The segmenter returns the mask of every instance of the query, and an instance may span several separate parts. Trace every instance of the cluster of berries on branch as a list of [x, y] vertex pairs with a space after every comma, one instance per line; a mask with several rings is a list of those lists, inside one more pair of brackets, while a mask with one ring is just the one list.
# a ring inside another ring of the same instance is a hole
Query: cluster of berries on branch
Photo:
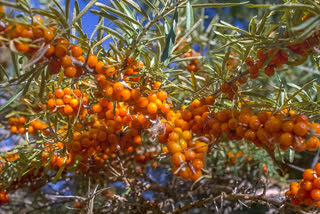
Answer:
[[291, 204], [296, 205], [302, 205], [310, 207], [315, 206], [320, 209], [320, 163], [317, 163], [315, 167], [312, 169], [306, 169], [303, 173], [303, 179], [301, 179], [299, 183], [297, 182], [291, 182], [290, 184], [290, 188], [285, 194], [288, 199], [289, 199]]

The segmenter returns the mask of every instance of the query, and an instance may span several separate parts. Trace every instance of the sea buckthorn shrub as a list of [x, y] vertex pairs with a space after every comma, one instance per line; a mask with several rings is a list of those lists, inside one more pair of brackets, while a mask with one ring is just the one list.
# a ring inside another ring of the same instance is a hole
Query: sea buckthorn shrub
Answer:
[[[222, 200], [245, 204], [255, 203], [272, 205], [280, 210], [284, 207], [294, 211], [309, 211], [320, 207], [319, 163], [312, 169], [305, 169], [301, 183], [292, 182], [280, 203], [269, 198], [268, 188], [280, 183], [278, 192], [292, 174], [291, 168], [298, 168], [294, 164], [305, 166], [311, 161], [311, 155], [318, 157], [320, 129], [318, 109], [319, 87], [316, 77], [305, 74], [308, 67], [318, 69], [319, 29], [316, 25], [319, 12], [319, 2], [298, 2], [275, 5], [263, 5], [266, 10], [263, 16], [253, 18], [247, 31], [213, 19], [207, 28], [198, 17], [210, 7], [255, 7], [246, 3], [204, 3], [184, 0], [153, 4], [144, 0], [146, 11], [138, 3], [131, 1], [112, 1], [111, 6], [92, 0], [80, 13], [76, 2], [72, 16], [68, 0], [64, 8], [55, 3], [46, 10], [33, 8], [26, 2], [11, 3], [1, 2], [11, 13], [7, 11], [0, 4], [0, 47], [11, 54], [13, 68], [1, 67], [0, 89], [4, 102], [0, 107], [0, 127], [14, 146], [0, 148], [0, 211], [13, 208], [15, 199], [23, 196], [17, 194], [21, 189], [27, 192], [27, 197], [42, 198], [32, 209], [27, 203], [22, 206], [30, 210], [44, 209], [42, 201], [67, 204], [62, 210], [72, 207], [77, 211], [116, 213], [131, 210], [138, 213], [154, 212], [158, 213], [167, 212], [179, 213], [220, 200], [220, 207], [227, 206], [230, 214], [240, 208]], [[45, 189], [58, 182], [65, 182], [74, 195], [57, 200]], [[91, 13], [100, 17], [93, 33], [89, 38], [79, 17], [86, 13]], [[113, 185], [120, 183], [125, 185], [125, 191], [118, 191]], [[119, 27], [112, 29], [104, 20], [112, 22]], [[157, 193], [147, 200], [147, 192]], [[160, 176], [156, 174], [160, 169], [166, 169]], [[165, 175], [165, 181], [157, 178]], [[136, 18], [137, 13], [145, 18]], [[8, 199], [12, 192], [13, 200]]]

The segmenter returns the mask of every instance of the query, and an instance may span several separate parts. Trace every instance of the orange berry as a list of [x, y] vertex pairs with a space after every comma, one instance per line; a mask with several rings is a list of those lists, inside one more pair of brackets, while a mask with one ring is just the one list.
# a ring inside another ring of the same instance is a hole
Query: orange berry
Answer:
[[133, 140], [134, 144], [139, 145], [141, 144], [141, 136], [139, 135], [135, 135], [137, 136], [134, 136]]
[[181, 152], [183, 150], [179, 143], [177, 143], [173, 141], [169, 141], [168, 145], [168, 149], [170, 153], [175, 154], [173, 153]]
[[152, 102], [150, 102], [147, 107], [148, 112], [151, 114], [155, 114], [157, 112], [158, 108], [156, 104]]
[[306, 147], [308, 151], [315, 151], [319, 146], [319, 139], [315, 136], [311, 136], [306, 143]]
[[26, 118], [22, 116], [18, 117], [18, 122], [22, 124], [25, 124], [26, 122]]
[[250, 114], [246, 113], [240, 113], [238, 120], [239, 120], [239, 123], [245, 124], [249, 124], [250, 120]]
[[187, 141], [192, 139], [192, 133], [191, 132], [186, 130], [187, 131], [183, 131], [182, 136], [182, 138], [186, 140]]
[[60, 157], [60, 159], [59, 157], [55, 163], [55, 165], [58, 165], [56, 166], [61, 167], [65, 162], [65, 158], [64, 157]]
[[270, 116], [269, 116], [268, 112], [259, 112], [257, 116], [260, 122], [263, 124], [268, 120]]
[[76, 57], [80, 57], [82, 53], [82, 48], [76, 45], [73, 45], [71, 49], [72, 56], [78, 58]]
[[141, 96], [141, 92], [137, 89], [132, 89], [131, 92], [131, 96], [136, 102]]
[[187, 166], [183, 167], [179, 172], [178, 175], [183, 178], [185, 179], [189, 179], [192, 173], [190, 168]]
[[16, 49], [20, 52], [25, 53], [29, 51], [30, 49], [28, 44], [24, 43], [20, 43], [16, 42], [15, 45]]
[[176, 152], [178, 153], [174, 153], [171, 158], [171, 162], [175, 165], [180, 166], [181, 163], [185, 162], [186, 158], [185, 159], [185, 155], [180, 152]]
[[64, 113], [67, 114], [72, 114], [73, 112], [73, 108], [69, 105], [65, 105], [64, 108]]
[[257, 116], [252, 116], [251, 118], [250, 116], [249, 127], [253, 130], [257, 130], [260, 126], [260, 122]]
[[244, 138], [248, 140], [253, 141], [256, 139], [256, 134], [254, 130], [250, 129], [249, 129], [245, 132], [244, 137]]
[[168, 92], [162, 91], [158, 92], [157, 95], [158, 99], [162, 101], [166, 100], [167, 96], [168, 96], [167, 93]]
[[82, 95], [81, 91], [78, 89], [74, 89], [73, 92], [76, 96], [78, 98], [80, 98]]
[[309, 191], [314, 187], [312, 185], [314, 184], [310, 181], [305, 181], [301, 183], [301, 186], [304, 190]]
[[162, 152], [165, 153], [169, 153], [169, 151], [167, 147], [166, 146], [162, 148]]
[[302, 122], [303, 122], [307, 123], [308, 121], [308, 117], [306, 115], [302, 114], [299, 114], [295, 116], [295, 123]]
[[315, 178], [312, 183], [312, 188], [316, 189], [320, 189], [320, 178], [318, 177], [319, 178]]
[[66, 55], [68, 51], [66, 46], [64, 45], [56, 45], [55, 48], [54, 53], [56, 57], [60, 58]]
[[55, 47], [53, 45], [49, 44], [48, 45], [47, 44], [48, 48], [45, 54], [46, 57], [49, 57], [53, 55], [55, 51]]
[[318, 189], [313, 189], [312, 191], [311, 189], [310, 196], [312, 199], [317, 201], [320, 200], [320, 190]]
[[68, 78], [70, 78], [75, 77], [76, 73], [77, 72], [75, 67], [73, 66], [69, 66], [65, 68], [64, 71], [64, 75]]
[[313, 181], [313, 180], [315, 177], [315, 173], [313, 169], [306, 169], [303, 173], [303, 179], [306, 181]]
[[18, 130], [18, 131], [20, 134], [24, 134], [26, 131], [25, 127], [20, 127]]
[[203, 153], [208, 151], [208, 145], [204, 142], [197, 141], [195, 144], [195, 152], [199, 153]]
[[195, 173], [192, 172], [190, 177], [192, 181], [195, 181], [199, 179], [202, 175], [202, 174], [201, 170], [195, 170]]
[[265, 127], [265, 129], [270, 133], [272, 133], [279, 132], [281, 128], [282, 123], [281, 122], [279, 119], [272, 117], [274, 118], [270, 118], [267, 122], [266, 120]]
[[149, 103], [147, 98], [145, 97], [141, 97], [137, 100], [137, 104], [140, 108], [144, 108], [148, 106], [148, 102]]
[[51, 41], [54, 37], [54, 33], [50, 30], [44, 30], [44, 38], [47, 40]]
[[200, 170], [203, 166], [203, 161], [199, 159], [195, 159], [192, 161], [192, 165], [195, 170]]
[[122, 101], [126, 101], [130, 99], [131, 94], [130, 90], [126, 89], [123, 89], [120, 94], [120, 100]]
[[214, 97], [212, 96], [207, 96], [205, 99], [205, 104], [208, 105], [213, 105], [215, 101]]
[[118, 82], [117, 82], [115, 83], [114, 83], [113, 87], [113, 91], [118, 94], [124, 89], [124, 87], [122, 83]]
[[36, 15], [33, 17], [33, 21], [36, 22], [34, 24], [36, 25], [40, 23], [43, 24], [44, 22], [42, 17], [38, 15]]
[[317, 176], [320, 177], [320, 163], [317, 163], [314, 168], [314, 170]]
[[57, 89], [55, 92], [55, 96], [58, 98], [62, 98], [64, 95], [64, 91], [61, 89]]
[[295, 124], [293, 128], [293, 133], [294, 131], [295, 135], [299, 136], [303, 136], [306, 135], [306, 134], [308, 130], [308, 126], [303, 122], [299, 122]]
[[320, 134], [320, 124], [318, 123], [315, 123], [311, 124], [312, 129], [313, 129], [316, 134]]
[[70, 102], [72, 98], [70, 95], [64, 95], [63, 99], [64, 103], [68, 103], [66, 104], [70, 103]]
[[98, 60], [96, 56], [91, 54], [90, 54], [88, 58], [87, 64], [90, 68], [94, 68], [98, 62]]
[[67, 55], [61, 58], [61, 64], [63, 67], [67, 67], [71, 65], [72, 63], [71, 58]]
[[71, 99], [70, 104], [70, 106], [74, 108], [78, 106], [79, 105], [79, 101], [76, 99]]
[[187, 150], [184, 154], [187, 161], [191, 161], [195, 159], [196, 157], [196, 153], [192, 150]]
[[92, 109], [94, 113], [99, 113], [103, 110], [101, 106], [99, 105], [101, 104], [96, 104], [92, 106]]
[[149, 103], [150, 102], [155, 102], [157, 98], [157, 95], [154, 93], [150, 93], [148, 96]]
[[284, 121], [286, 122], [282, 123], [281, 127], [282, 131], [287, 132], [292, 132], [294, 125], [293, 121], [289, 121], [291, 120], [287, 121]]
[[15, 126], [11, 126], [10, 131], [12, 132], [10, 133], [14, 133], [13, 134], [18, 132], [18, 128]]
[[280, 144], [286, 146], [290, 146], [292, 144], [294, 137], [291, 133], [287, 132], [283, 133], [282, 133], [280, 137]]
[[155, 83], [154, 81], [153, 88], [155, 89], [159, 89], [161, 86], [161, 82], [157, 81]]
[[69, 87], [65, 87], [63, 90], [65, 95], [71, 95], [72, 92], [70, 88]]

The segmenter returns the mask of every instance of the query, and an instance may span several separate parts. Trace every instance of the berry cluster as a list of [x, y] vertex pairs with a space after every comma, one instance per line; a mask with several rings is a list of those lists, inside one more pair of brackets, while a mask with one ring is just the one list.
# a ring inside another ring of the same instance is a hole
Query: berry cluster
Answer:
[[87, 93], [83, 93], [78, 89], [71, 90], [68, 86], [63, 89], [56, 89], [53, 96], [53, 93], [49, 93], [48, 96], [50, 98], [47, 103], [48, 107], [53, 111], [58, 111], [63, 114], [70, 115], [76, 115], [79, 109], [81, 112], [84, 108], [84, 105], [88, 104], [89, 96]]
[[67, 166], [71, 163], [72, 157], [71, 153], [66, 154], [62, 155], [60, 153], [64, 146], [64, 144], [60, 142], [59, 143], [49, 144], [45, 145], [47, 146], [42, 153], [43, 161], [43, 165], [46, 165], [48, 159], [50, 156], [50, 160], [49, 167], [54, 168], [54, 166], [60, 167], [65, 164]]
[[50, 133], [48, 129], [48, 125], [45, 123], [44, 123], [39, 119], [31, 120], [28, 126], [27, 124], [27, 120], [25, 117], [21, 116], [19, 117], [10, 117], [8, 120], [8, 124], [12, 134], [16, 134], [17, 133], [22, 134], [26, 133], [26, 129], [30, 134], [35, 135], [37, 134], [37, 131], [40, 131], [46, 135], [49, 135]]
[[278, 51], [273, 50], [269, 50], [259, 49], [257, 52], [257, 58], [255, 61], [253, 58], [249, 57], [245, 60], [245, 63], [249, 68], [250, 79], [255, 79], [258, 77], [260, 69], [264, 68], [264, 71], [267, 76], [273, 76], [275, 71], [275, 68], [278, 68], [285, 64], [287, 64], [289, 55], [283, 50], [276, 50]]
[[8, 119], [8, 124], [12, 134], [18, 133], [23, 134], [26, 132], [25, 123], [26, 125], [26, 118], [22, 116], [18, 117], [12, 117]]
[[[195, 72], [199, 70], [199, 61], [198, 59], [194, 59], [190, 61], [186, 67], [186, 69], [190, 72]], [[198, 57], [202, 55], [200, 53], [195, 51], [191, 49], [190, 51], [184, 54], [185, 59], [186, 58], [193, 57], [199, 56]]]
[[299, 183], [297, 182], [291, 182], [290, 185], [290, 189], [285, 193], [288, 199], [290, 199], [291, 204], [296, 205], [315, 206], [320, 209], [320, 163], [317, 163], [315, 167], [312, 169], [306, 169], [303, 173], [303, 178]]
[[[306, 56], [312, 52], [313, 48], [320, 44], [319, 30], [309, 37], [302, 42], [295, 44], [289, 45], [283, 49], [275, 50], [258, 49], [257, 54], [255, 61], [252, 57], [248, 57], [245, 61], [245, 63], [249, 68], [249, 74], [252, 79], [256, 79], [259, 74], [259, 69], [264, 68], [264, 71], [267, 76], [273, 76], [276, 68], [280, 68], [283, 65], [288, 64], [289, 53], [290, 51], [302, 57]], [[314, 15], [309, 13], [302, 18], [303, 23]]]
[[[167, 147], [163, 148], [163, 152], [169, 152], [172, 156], [172, 162], [175, 166], [174, 169], [183, 169], [181, 177], [195, 179], [196, 174], [201, 174], [197, 172], [202, 166], [199, 168], [193, 166], [194, 159], [202, 163], [205, 152], [209, 151], [208, 145], [214, 138], [217, 143], [221, 137], [225, 136], [230, 140], [238, 140], [245, 139], [252, 142], [257, 146], [270, 150], [274, 150], [276, 144], [283, 150], [287, 150], [291, 147], [297, 151], [305, 151], [303, 150], [314, 151], [319, 147], [319, 140], [317, 136], [320, 132], [320, 125], [317, 123], [310, 123], [305, 115], [301, 114], [295, 115], [296, 112], [284, 110], [274, 115], [270, 112], [261, 112], [255, 115], [248, 109], [243, 109], [240, 111], [233, 109], [227, 109], [216, 112], [211, 111], [210, 107], [214, 102], [214, 98], [210, 96], [200, 100], [194, 100], [188, 108], [183, 107], [181, 111], [177, 111], [163, 122], [171, 126], [166, 125], [165, 133], [158, 135], [159, 143], [168, 143]], [[203, 139], [203, 142], [197, 139]]]

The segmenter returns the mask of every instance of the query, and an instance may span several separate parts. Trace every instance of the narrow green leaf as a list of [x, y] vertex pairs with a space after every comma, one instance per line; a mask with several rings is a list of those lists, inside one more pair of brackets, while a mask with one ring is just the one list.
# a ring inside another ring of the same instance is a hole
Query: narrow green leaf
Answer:
[[147, 18], [148, 18], [148, 16], [144, 10], [140, 8], [140, 6], [138, 4], [131, 0], [122, 0], [125, 2], [141, 14]]
[[126, 43], [127, 45], [127, 41], [121, 34], [114, 30], [110, 28], [103, 26], [105, 27], [102, 27], [103, 30], [112, 35], [118, 39]]
[[91, 12], [95, 14], [101, 16], [99, 17], [104, 17], [118, 25], [122, 30], [126, 32], [131, 36], [132, 34], [137, 35], [138, 34], [136, 30], [131, 26], [125, 22], [124, 22], [118, 18], [113, 16], [105, 11], [105, 10], [98, 11], [96, 10], [91, 10]]
[[45, 70], [41, 72], [41, 81], [40, 88], [39, 97], [41, 101], [45, 90], [46, 85], [48, 76], [48, 72], [49, 73], [47, 69], [45, 69]]
[[156, 8], [153, 4], [148, 1], [150, 0], [141, 0], [142, 2], [150, 8], [154, 9], [155, 11]]
[[134, 19], [123, 13], [119, 11], [104, 4], [100, 3], [98, 3], [94, 4], [98, 7], [99, 7], [108, 11], [109, 12], [114, 14], [124, 19], [125, 20], [127, 20], [135, 24], [140, 26], [141, 27], [142, 27], [141, 23], [140, 23]]
[[[85, 7], [82, 11], [77, 14], [75, 18], [74, 17], [70, 25], [65, 29], [57, 36], [59, 36], [67, 32], [72, 28], [74, 24], [78, 22], [79, 26], [82, 28], [81, 20], [82, 16], [86, 14], [89, 10], [97, 1], [98, 0], [91, 0]], [[75, 2], [75, 7], [73, 8], [77, 8], [76, 5], [78, 5], [77, 0]]]
[[13, 52], [11, 52], [11, 56], [12, 62], [14, 69], [15, 72], [17, 77], [17, 79], [20, 75], [18, 66], [17, 57]]
[[250, 34], [255, 35], [256, 33], [257, 24], [255, 20], [255, 17], [253, 17], [250, 21], [249, 26], [249, 30]]
[[59, 3], [55, 0], [53, 0], [54, 4], [58, 7], [56, 8], [59, 8], [60, 12], [63, 13], [64, 13], [64, 11]]
[[[87, 39], [87, 34], [83, 32], [83, 28], [79, 26], [79, 23], [75, 23], [74, 26], [74, 27], [77, 31], [77, 32], [79, 35], [80, 39], [77, 39], [80, 40], [82, 39], [83, 40]], [[74, 38], [78, 38], [79, 37], [71, 36]]]
[[39, 74], [40, 74], [40, 70], [36, 70], [38, 71], [34, 71], [30, 78], [28, 80], [25, 86], [24, 85], [23, 94], [24, 96], [26, 94], [33, 79]]
[[55, 15], [55, 20], [57, 20], [64, 28], [68, 28], [68, 23], [66, 19], [65, 20], [65, 15], [60, 13], [57, 9], [53, 7], [49, 7], [50, 11]]
[[[103, 31], [100, 27], [97, 32], [97, 38], [96, 38], [99, 42], [103, 37]], [[99, 27], [101, 26], [104, 26], [104, 18], [103, 17], [99, 17], [99, 25], [98, 23]]]
[[69, 19], [70, 7], [70, 0], [65, 0], [65, 13], [66, 19], [69, 23]]
[[191, 29], [194, 23], [194, 18], [192, 5], [191, 5], [190, 1], [188, 1], [186, 7], [186, 29], [189, 30]]
[[250, 8], [254, 8], [265, 7], [270, 7], [273, 5], [269, 4], [247, 4], [246, 6]]
[[7, 77], [8, 81], [10, 78], [3, 66], [0, 64], [0, 73], [2, 73]]
[[[227, 7], [238, 6], [243, 5], [249, 3], [249, 1], [245, 1], [247, 2], [233, 3], [216, 3], [200, 4], [195, 4], [194, 3], [193, 8], [216, 8]], [[187, 6], [185, 5], [181, 5], [183, 6], [179, 6], [179, 8], [183, 8]]]
[[215, 23], [214, 26], [226, 28], [240, 32], [246, 34], [250, 34], [246, 31], [231, 25], [229, 23], [222, 21], [220, 22], [223, 24]]
[[[78, 0], [76, 0], [74, 4], [73, 17], [72, 16], [73, 19], [79, 15], [80, 13], [80, 9], [79, 5]], [[82, 22], [81, 18], [76, 22], [79, 23], [80, 26], [82, 26]]]
[[54, 178], [52, 182], [54, 185], [60, 177], [65, 167], [65, 164], [63, 164], [59, 169]]
[[296, 9], [300, 10], [309, 11], [314, 13], [318, 13], [319, 11], [313, 6], [305, 4], [281, 4], [283, 5], [278, 4], [280, 5], [275, 5], [269, 8], [269, 10], [273, 11], [274, 10], [291, 10]]
[[102, 27], [104, 22], [102, 21], [104, 21], [103, 17], [100, 16], [99, 19], [99, 21], [92, 33], [90, 37], [90, 42], [92, 40], [95, 33], [100, 29], [102, 28], [100, 27]]
[[290, 147], [289, 154], [289, 162], [292, 163], [293, 163], [295, 154], [295, 150], [291, 148]]
[[172, 24], [169, 32], [166, 36], [166, 45], [162, 54], [161, 59], [162, 62], [166, 61], [169, 57], [173, 48], [175, 42], [176, 36], [176, 32], [178, 25], [178, 10], [176, 9], [173, 16], [172, 20]]
[[23, 90], [24, 89], [20, 89], [20, 91], [15, 95], [8, 100], [4, 104], [0, 106], [0, 112], [9, 105], [17, 98], [22, 94]]
[[299, 31], [304, 29], [308, 26], [314, 23], [320, 19], [320, 16], [319, 15], [315, 15], [317, 16], [314, 16], [305, 21], [301, 24], [297, 26], [293, 27], [292, 28], [293, 31]]

